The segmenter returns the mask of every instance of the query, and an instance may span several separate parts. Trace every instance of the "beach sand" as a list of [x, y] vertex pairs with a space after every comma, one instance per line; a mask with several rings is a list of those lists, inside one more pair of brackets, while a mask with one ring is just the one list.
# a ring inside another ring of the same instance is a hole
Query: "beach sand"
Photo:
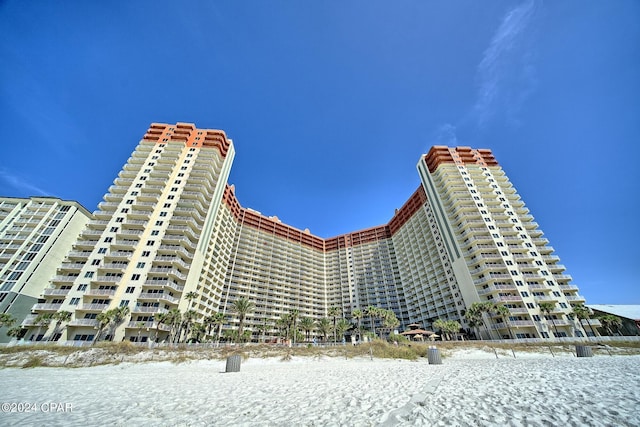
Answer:
[[[177, 364], [168, 362], [110, 365], [82, 368], [0, 368], [1, 402], [28, 403], [32, 405], [28, 413], [0, 413], [0, 426], [45, 425], [121, 425], [318, 426], [415, 426], [482, 426], [487, 425], [542, 426], [551, 425], [640, 426], [640, 356], [598, 356], [591, 358], [577, 358], [567, 354], [555, 358], [544, 354], [529, 354], [519, 358], [500, 357], [476, 351], [450, 355], [439, 365], [429, 365], [425, 359], [417, 361], [360, 358], [347, 360], [339, 357], [306, 358], [296, 357], [289, 361], [273, 358], [244, 360], [239, 373], [224, 373], [225, 361], [196, 361]], [[52, 408], [66, 410], [53, 413]]]

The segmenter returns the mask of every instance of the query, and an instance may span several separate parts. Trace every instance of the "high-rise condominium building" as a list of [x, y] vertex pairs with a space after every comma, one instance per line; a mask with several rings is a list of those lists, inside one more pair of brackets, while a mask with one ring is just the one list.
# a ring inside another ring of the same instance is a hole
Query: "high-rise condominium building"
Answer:
[[[11, 314], [19, 326], [25, 320], [62, 261], [90, 217], [90, 213], [77, 203], [49, 197], [15, 198], [0, 196], [0, 313]], [[7, 327], [0, 329], [0, 342], [7, 342], [11, 339], [6, 335]], [[53, 301], [61, 301], [61, 294], [47, 290]], [[30, 323], [26, 320], [25, 327]]]
[[[326, 239], [281, 223], [278, 219], [241, 206], [227, 180], [234, 154], [233, 144], [222, 131], [196, 129], [193, 124], [152, 124], [96, 211], [92, 220], [68, 254], [34, 312], [67, 310], [74, 314], [62, 339], [87, 342], [95, 338], [139, 341], [167, 339], [171, 327], [161, 320], [164, 313], [189, 312], [195, 324], [217, 313], [225, 313], [224, 329], [234, 329], [237, 320], [230, 307], [241, 296], [256, 304], [245, 320], [246, 328], [254, 332], [253, 340], [277, 336], [276, 321], [294, 310], [302, 317], [317, 319], [326, 316], [330, 307], [340, 307], [343, 316], [350, 318], [353, 310], [374, 307], [393, 310], [403, 326], [416, 322], [428, 327], [438, 318], [456, 320], [469, 330], [463, 314], [475, 302], [489, 301], [508, 308], [510, 314], [487, 313], [484, 320], [487, 327], [479, 332], [483, 337], [502, 338], [585, 335], [584, 327], [571, 318], [571, 304], [585, 302], [555, 255], [490, 151], [467, 148], [433, 147], [418, 163], [421, 185], [387, 224]], [[99, 329], [100, 312], [126, 306], [130, 314], [120, 323]], [[53, 325], [49, 329], [33, 327], [27, 335], [34, 338], [53, 333]], [[368, 315], [362, 323], [371, 328]]]

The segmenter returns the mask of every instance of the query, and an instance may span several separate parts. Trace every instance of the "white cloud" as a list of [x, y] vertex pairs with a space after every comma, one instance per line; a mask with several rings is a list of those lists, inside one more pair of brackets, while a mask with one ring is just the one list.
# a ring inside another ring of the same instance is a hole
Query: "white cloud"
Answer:
[[[30, 196], [53, 196], [50, 193], [28, 182], [22, 178], [12, 174], [5, 170], [0, 169], [0, 179], [5, 182], [10, 186], [24, 194], [28, 194]], [[3, 196], [12, 196], [14, 195], [8, 194], [3, 194]], [[17, 197], [23, 197], [22, 195]]]
[[503, 18], [499, 27], [496, 31], [477, 68], [477, 75], [479, 86], [477, 99], [473, 111], [478, 125], [482, 127], [495, 116], [504, 115], [506, 120], [511, 124], [518, 124], [518, 112], [535, 87], [535, 68], [533, 64], [533, 56], [530, 46], [529, 28], [535, 16], [537, 7], [535, 0], [529, 0], [508, 11]]

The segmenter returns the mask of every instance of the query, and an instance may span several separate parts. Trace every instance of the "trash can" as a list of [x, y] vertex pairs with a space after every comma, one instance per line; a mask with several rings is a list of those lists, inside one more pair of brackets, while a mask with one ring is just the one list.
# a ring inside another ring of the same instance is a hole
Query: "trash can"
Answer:
[[592, 349], [590, 346], [580, 345], [576, 345], [576, 353], [577, 357], [591, 357], [593, 356]]
[[428, 363], [431, 364], [442, 364], [441, 354], [440, 353], [438, 349], [434, 347], [428, 349], [427, 358], [428, 356]]
[[241, 355], [232, 355], [227, 358], [226, 363], [226, 367], [225, 372], [238, 372], [240, 371], [241, 359]]

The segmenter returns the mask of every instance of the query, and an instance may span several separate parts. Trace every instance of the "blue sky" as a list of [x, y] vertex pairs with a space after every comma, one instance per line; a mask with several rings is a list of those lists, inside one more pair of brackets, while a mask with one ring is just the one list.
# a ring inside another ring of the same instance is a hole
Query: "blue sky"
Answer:
[[314, 2], [278, 1], [160, 1], [110, 2], [0, 1], [0, 128], [2, 136], [0, 163], [0, 194], [8, 196], [49, 195], [77, 201], [93, 211], [151, 122], [191, 122], [202, 128], [223, 129], [234, 142], [237, 154], [230, 178], [240, 203], [325, 238], [387, 222], [420, 184], [415, 163], [434, 143], [491, 148], [589, 303], [640, 304], [636, 263], [640, 257], [638, 225], [639, 200], [640, 68], [640, 2], [620, 0], [611, 2], [557, 1], [336, 1]]

